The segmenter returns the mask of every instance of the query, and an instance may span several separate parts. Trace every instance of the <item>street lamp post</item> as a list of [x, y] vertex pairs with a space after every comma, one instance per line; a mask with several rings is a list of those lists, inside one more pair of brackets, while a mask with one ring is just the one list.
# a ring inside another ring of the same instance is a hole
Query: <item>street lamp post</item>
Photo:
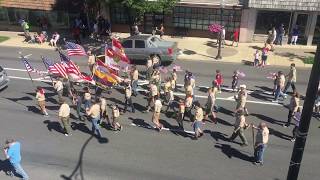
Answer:
[[289, 168], [287, 176], [287, 180], [297, 180], [298, 178], [301, 163], [304, 151], [305, 144], [306, 142], [309, 129], [310, 121], [312, 117], [313, 108], [319, 84], [320, 62], [320, 43], [318, 43], [315, 57], [309, 80], [308, 86], [301, 116], [301, 119], [299, 127], [292, 154]]
[[221, 52], [222, 39], [222, 35], [223, 31], [222, 33], [223, 20], [223, 16], [224, 4], [224, 0], [220, 0], [220, 8], [221, 10], [220, 15], [221, 25], [221, 29], [219, 35], [219, 42], [218, 49], [218, 53], [215, 59], [218, 60], [222, 59]]

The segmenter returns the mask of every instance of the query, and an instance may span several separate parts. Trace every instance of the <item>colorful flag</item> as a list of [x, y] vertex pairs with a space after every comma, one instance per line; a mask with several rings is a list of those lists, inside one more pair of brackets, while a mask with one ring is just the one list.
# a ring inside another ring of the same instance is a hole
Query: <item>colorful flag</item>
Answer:
[[67, 49], [67, 52], [68, 56], [77, 56], [75, 55], [81, 56], [85, 56], [87, 55], [83, 47], [78, 44], [76, 44], [72, 42], [66, 42], [66, 45], [65, 45]]
[[43, 58], [43, 61], [46, 65], [47, 69], [51, 74], [66, 78], [68, 78], [67, 73], [65, 68], [62, 64], [58, 63], [54, 63], [48, 59], [47, 58]]
[[45, 71], [40, 71], [32, 67], [26, 58], [23, 57], [23, 62], [28, 73], [32, 72], [36, 73], [40, 76], [44, 76], [48, 73]]
[[129, 59], [126, 55], [124, 51], [124, 49], [119, 40], [118, 40], [114, 38], [112, 40], [112, 46], [115, 54], [120, 60], [129, 64], [130, 64], [130, 60]]

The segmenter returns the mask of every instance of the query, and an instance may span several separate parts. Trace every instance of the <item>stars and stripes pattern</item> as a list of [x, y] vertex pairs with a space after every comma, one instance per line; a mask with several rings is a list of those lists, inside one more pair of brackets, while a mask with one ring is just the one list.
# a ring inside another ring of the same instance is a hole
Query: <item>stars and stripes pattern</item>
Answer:
[[59, 53], [61, 62], [65, 68], [67, 73], [69, 74], [70, 73], [80, 76], [78, 75], [81, 75], [81, 73], [79, 69], [75, 64], [74, 62], [70, 60], [70, 58], [60, 52]]
[[85, 56], [87, 55], [83, 47], [78, 44], [76, 44], [72, 42], [66, 42], [66, 45], [65, 45], [67, 49], [67, 52], [68, 56], [77, 56], [75, 55], [81, 56]]
[[22, 59], [26, 69], [28, 73], [33, 72], [41, 76], [45, 76], [46, 73], [48, 73], [44, 71], [40, 71], [32, 67], [26, 58], [24, 58]]
[[54, 63], [48, 59], [44, 58], [43, 57], [43, 61], [46, 65], [47, 69], [51, 74], [66, 78], [68, 77], [67, 74], [65, 67], [62, 64], [58, 63]]

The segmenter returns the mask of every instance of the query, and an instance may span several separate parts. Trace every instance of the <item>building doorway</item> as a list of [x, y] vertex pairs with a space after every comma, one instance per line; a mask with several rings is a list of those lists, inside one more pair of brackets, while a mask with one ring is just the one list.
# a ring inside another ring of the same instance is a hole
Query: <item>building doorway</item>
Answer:
[[152, 31], [154, 27], [158, 27], [158, 29], [163, 22], [164, 24], [164, 14], [162, 13], [146, 13], [144, 16], [144, 33], [152, 33]]

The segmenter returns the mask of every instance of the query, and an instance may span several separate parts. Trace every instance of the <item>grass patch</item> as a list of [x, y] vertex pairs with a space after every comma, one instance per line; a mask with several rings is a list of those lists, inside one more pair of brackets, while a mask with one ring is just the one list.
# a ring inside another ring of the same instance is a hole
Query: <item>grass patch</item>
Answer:
[[9, 37], [4, 36], [0, 36], [0, 43], [9, 39]]
[[307, 56], [309, 57], [305, 57], [303, 60], [304, 63], [307, 64], [313, 64], [314, 62], [314, 57], [312, 56]]

